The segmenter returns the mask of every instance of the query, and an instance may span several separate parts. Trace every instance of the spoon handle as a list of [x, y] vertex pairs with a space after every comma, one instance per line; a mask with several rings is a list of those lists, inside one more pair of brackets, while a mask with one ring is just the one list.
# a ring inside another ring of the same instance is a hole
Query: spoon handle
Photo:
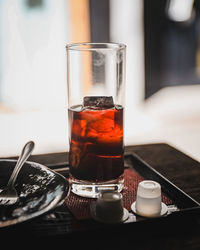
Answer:
[[15, 167], [12, 173], [8, 182], [8, 186], [13, 186], [20, 170], [24, 163], [30, 155], [33, 150], [35, 145], [33, 141], [28, 141], [30, 142], [27, 142], [23, 148], [21, 153], [18, 159]]

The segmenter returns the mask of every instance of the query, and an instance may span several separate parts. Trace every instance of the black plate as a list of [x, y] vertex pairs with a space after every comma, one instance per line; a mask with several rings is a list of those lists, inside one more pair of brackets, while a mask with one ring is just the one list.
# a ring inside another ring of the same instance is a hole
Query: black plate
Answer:
[[[20, 198], [18, 203], [14, 205], [10, 206], [0, 206], [0, 227], [4, 227], [15, 224], [25, 221], [29, 220], [43, 214], [51, 210], [64, 201], [69, 192], [69, 184], [65, 178], [61, 175], [57, 173], [38, 163], [32, 162], [26, 162], [23, 166], [18, 176], [16, 181], [15, 186]], [[16, 164], [16, 160], [7, 160], [3, 159], [5, 160], [0, 160], [0, 189], [2, 189], [6, 186], [13, 169]]]

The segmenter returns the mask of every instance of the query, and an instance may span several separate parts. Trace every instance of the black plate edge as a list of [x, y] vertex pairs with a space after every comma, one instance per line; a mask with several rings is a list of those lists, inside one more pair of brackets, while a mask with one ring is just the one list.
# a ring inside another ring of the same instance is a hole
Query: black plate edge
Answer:
[[[48, 209], [47, 213], [50, 212], [57, 207], [58, 207], [63, 204], [65, 200], [69, 194], [71, 189], [71, 184], [67, 181], [65, 176], [61, 173], [63, 172], [56, 171], [56, 169], [48, 167], [48, 166], [37, 162], [31, 161], [27, 161], [25, 162], [39, 164], [41, 167], [46, 169], [51, 172], [52, 172], [58, 176], [62, 179], [63, 179], [63, 183], [65, 183], [65, 189], [60, 199], [60, 200], [55, 207], [52, 207], [49, 211]], [[64, 164], [63, 162], [62, 165]], [[44, 214], [46, 213], [45, 211]], [[59, 167], [58, 169], [60, 169]], [[59, 165], [60, 167], [60, 164]]]
[[[67, 196], [69, 195], [71, 187], [70, 188], [70, 183], [66, 181], [66, 178], [61, 174], [57, 172], [53, 169], [49, 168], [45, 165], [37, 162], [31, 161], [26, 161], [25, 163], [31, 164], [35, 165], [33, 164], [40, 165], [41, 169], [45, 169], [60, 177], [62, 180], [63, 178], [63, 183], [67, 183], [65, 185], [65, 189], [62, 194], [62, 195], [58, 201], [54, 201], [49, 204], [48, 207], [46, 207], [43, 209], [37, 212], [36, 212], [34, 216], [27, 216], [26, 219], [22, 218], [18, 219], [14, 219], [9, 223], [2, 223], [0, 226], [0, 230], [2, 230], [6, 228], [10, 228], [12, 226], [30, 221], [36, 218], [37, 217], [39, 217], [48, 213], [51, 212], [58, 207], [63, 204]], [[16, 162], [18, 161], [14, 159], [4, 158], [0, 158], [0, 161], [9, 161]]]
[[160, 183], [162, 188], [163, 192], [174, 201], [179, 208], [184, 209], [188, 209], [196, 207], [200, 207], [200, 203], [199, 203], [194, 199], [174, 184], [156, 170], [146, 162], [133, 152], [129, 152], [124, 155], [127, 157], [131, 157], [131, 160], [135, 163], [133, 167], [142, 177], [156, 181]]

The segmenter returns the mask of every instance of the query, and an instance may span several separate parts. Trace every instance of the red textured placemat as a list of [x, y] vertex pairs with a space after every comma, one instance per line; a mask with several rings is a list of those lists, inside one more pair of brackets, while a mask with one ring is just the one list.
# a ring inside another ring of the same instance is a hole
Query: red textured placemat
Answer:
[[[132, 169], [125, 169], [124, 174], [124, 188], [122, 192], [123, 196], [123, 204], [125, 208], [129, 211], [131, 210], [131, 205], [136, 199], [136, 194], [138, 185], [140, 181], [144, 180], [137, 172]], [[76, 195], [71, 192], [67, 198], [65, 202], [66, 202], [67, 206], [72, 213], [75, 217], [75, 218], [80, 220], [83, 219], [87, 219], [91, 218], [90, 211], [90, 205], [94, 200], [95, 199], [85, 198]], [[163, 202], [168, 205], [173, 204], [172, 200], [168, 198], [165, 194], [162, 194], [162, 202]]]

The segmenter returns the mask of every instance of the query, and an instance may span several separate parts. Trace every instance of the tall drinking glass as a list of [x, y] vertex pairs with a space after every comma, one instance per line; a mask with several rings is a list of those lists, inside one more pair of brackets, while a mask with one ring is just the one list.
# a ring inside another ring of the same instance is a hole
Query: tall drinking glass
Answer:
[[124, 181], [123, 177], [124, 169], [124, 146], [123, 133], [124, 135], [123, 123], [125, 95], [125, 60], [126, 46], [122, 44], [110, 43], [83, 43], [79, 44], [70, 44], [66, 46], [67, 56], [67, 74], [68, 96], [69, 137], [69, 150], [70, 178], [72, 186], [72, 192], [80, 196], [96, 198], [101, 191], [106, 190], [114, 190], [119, 192], [123, 189]]

